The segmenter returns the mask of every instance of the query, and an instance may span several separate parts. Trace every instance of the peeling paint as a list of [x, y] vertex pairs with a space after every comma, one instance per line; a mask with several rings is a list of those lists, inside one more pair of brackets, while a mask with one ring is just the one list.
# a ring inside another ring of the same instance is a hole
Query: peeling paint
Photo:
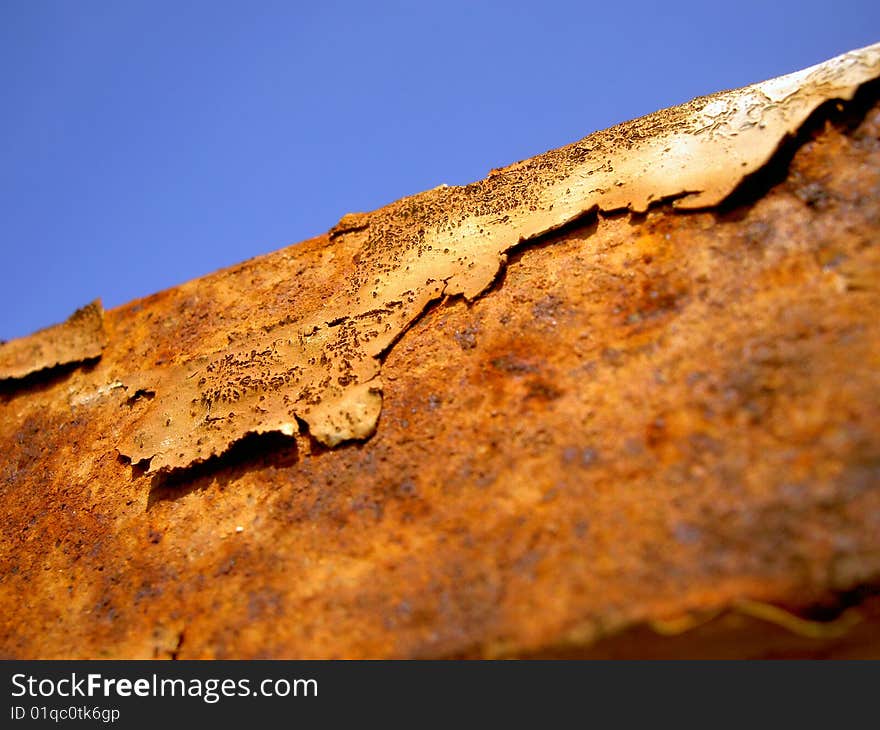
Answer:
[[0, 381], [5, 380], [21, 379], [33, 373], [59, 366], [99, 358], [107, 342], [104, 326], [104, 311], [99, 299], [77, 310], [64, 322], [38, 331], [29, 336], [14, 340], [0, 345]]
[[370, 213], [349, 214], [330, 232], [331, 238], [356, 237], [356, 273], [327, 301], [308, 296], [295, 322], [285, 322], [211, 354], [197, 354], [184, 362], [119, 377], [131, 394], [150, 390], [156, 398], [139, 404], [134, 423], [122, 437], [117, 449], [134, 462], [150, 460], [150, 471], [182, 467], [220, 453], [247, 434], [280, 431], [289, 435], [303, 421], [316, 440], [330, 446], [373, 434], [382, 408], [381, 357], [435, 299], [458, 295], [472, 301], [491, 285], [513, 247], [556, 229], [592, 211], [645, 211], [654, 203], [672, 200], [676, 208], [691, 209], [715, 206], [731, 194], [745, 177], [764, 166], [788, 135], [794, 134], [820, 105], [832, 99], [850, 99], [860, 86], [880, 75], [880, 43], [796, 73], [742, 89], [712, 95], [596, 133], [576, 143], [493, 172], [483, 181], [460, 187], [441, 186]]

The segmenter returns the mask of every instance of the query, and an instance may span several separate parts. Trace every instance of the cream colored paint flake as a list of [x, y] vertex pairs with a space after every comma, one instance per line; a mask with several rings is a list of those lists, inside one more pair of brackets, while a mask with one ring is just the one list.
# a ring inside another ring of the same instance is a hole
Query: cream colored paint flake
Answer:
[[678, 208], [691, 209], [718, 205], [750, 174], [765, 165], [787, 136], [796, 133], [813, 111], [829, 99], [849, 100], [862, 84], [880, 76], [880, 43], [780, 79], [702, 98], [592, 135], [576, 143], [494, 172], [483, 181], [460, 187], [443, 186], [397, 202], [374, 213], [346, 215], [329, 235], [357, 244], [356, 275], [329, 300], [299, 313], [294, 324], [280, 323], [269, 332], [254, 335], [208, 356], [198, 355], [181, 364], [121, 378], [130, 392], [149, 391], [156, 396], [143, 404], [118, 449], [134, 461], [150, 460], [150, 469], [179, 468], [220, 453], [248, 433], [274, 431], [290, 434], [300, 420], [317, 440], [329, 446], [372, 435], [381, 411], [380, 357], [434, 300], [449, 295], [477, 298], [495, 280], [508, 250], [595, 210], [645, 211], [652, 203], [672, 199]]

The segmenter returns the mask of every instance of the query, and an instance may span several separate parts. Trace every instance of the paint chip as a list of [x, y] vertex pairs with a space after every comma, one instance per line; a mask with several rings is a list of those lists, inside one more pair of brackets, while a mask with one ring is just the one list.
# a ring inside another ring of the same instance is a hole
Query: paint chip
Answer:
[[306, 295], [293, 323], [286, 321], [209, 355], [193, 354], [182, 363], [120, 378], [131, 392], [150, 391], [156, 397], [145, 404], [117, 447], [134, 462], [150, 460], [150, 471], [184, 467], [222, 452], [247, 434], [274, 431], [292, 434], [294, 424], [305, 422], [314, 438], [328, 446], [371, 436], [381, 413], [380, 358], [435, 299], [453, 294], [474, 300], [491, 285], [511, 248], [554, 230], [592, 211], [643, 210], [664, 199], [685, 210], [719, 205], [746, 177], [766, 164], [787, 136], [794, 134], [820, 105], [831, 99], [850, 100], [860, 85], [880, 76], [880, 43], [778, 79], [702, 98], [591, 135], [576, 143], [494, 172], [485, 180], [461, 187], [440, 187], [396, 202], [374, 213], [346, 215], [330, 233], [357, 247], [355, 275], [328, 300]]
[[107, 342], [104, 326], [104, 311], [99, 299], [79, 309], [64, 322], [38, 331], [30, 335], [0, 345], [0, 380], [21, 379], [33, 373], [59, 366], [99, 358]]

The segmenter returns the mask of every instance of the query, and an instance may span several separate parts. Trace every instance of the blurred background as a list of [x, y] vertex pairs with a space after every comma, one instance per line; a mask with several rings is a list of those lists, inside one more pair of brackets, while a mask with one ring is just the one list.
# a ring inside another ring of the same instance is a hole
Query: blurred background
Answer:
[[109, 308], [323, 232], [347, 212], [369, 210], [439, 184], [462, 184], [484, 177], [490, 170], [578, 139], [595, 130], [709, 93], [783, 74], [880, 40], [880, 2], [869, 0], [745, 2], [543, 2], [335, 3], [191, 1], [0, 0], [0, 246], [0, 340], [16, 337], [61, 320], [96, 296]]

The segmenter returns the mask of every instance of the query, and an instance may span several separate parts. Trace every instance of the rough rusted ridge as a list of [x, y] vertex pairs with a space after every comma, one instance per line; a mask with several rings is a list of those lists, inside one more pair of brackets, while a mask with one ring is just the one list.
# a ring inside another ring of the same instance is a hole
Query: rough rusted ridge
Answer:
[[[208, 657], [709, 656], [880, 656], [876, 592], [880, 585], [880, 326], [880, 102], [876, 83], [865, 85], [849, 104], [821, 106], [769, 184], [718, 209], [685, 211], [658, 204], [642, 215], [598, 212], [512, 252], [502, 278], [472, 302], [461, 296], [426, 307], [382, 358], [383, 403], [373, 438], [328, 448], [300, 433], [252, 435], [228, 453], [191, 468], [154, 476], [118, 457], [117, 447], [159, 402], [160, 393], [120, 386], [132, 372], [170, 368], [194, 352], [216, 353], [292, 324], [291, 313], [337, 300], [340, 282], [355, 276], [372, 225], [348, 218], [343, 229], [106, 313], [109, 343], [96, 365], [0, 394], [0, 505], [6, 538], [0, 545], [0, 654], [7, 656]], [[328, 316], [328, 329], [345, 324]]]
[[107, 342], [103, 324], [104, 312], [99, 299], [77, 310], [64, 322], [41, 330], [29, 336], [0, 344], [0, 381], [24, 378], [29, 375], [60, 366], [99, 358]]

